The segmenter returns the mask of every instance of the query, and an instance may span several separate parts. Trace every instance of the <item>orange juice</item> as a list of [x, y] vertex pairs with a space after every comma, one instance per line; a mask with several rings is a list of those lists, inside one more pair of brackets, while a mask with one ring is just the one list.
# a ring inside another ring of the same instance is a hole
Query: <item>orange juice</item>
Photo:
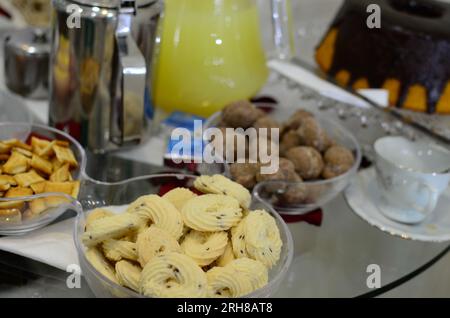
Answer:
[[163, 21], [160, 41], [158, 45], [153, 74], [154, 78], [153, 90], [155, 107], [169, 113], [177, 110], [205, 117], [210, 115], [224, 107], [228, 103], [236, 100], [248, 98], [257, 93], [267, 79], [268, 71], [260, 33], [258, 9], [255, 0], [166, 0], [165, 15]]

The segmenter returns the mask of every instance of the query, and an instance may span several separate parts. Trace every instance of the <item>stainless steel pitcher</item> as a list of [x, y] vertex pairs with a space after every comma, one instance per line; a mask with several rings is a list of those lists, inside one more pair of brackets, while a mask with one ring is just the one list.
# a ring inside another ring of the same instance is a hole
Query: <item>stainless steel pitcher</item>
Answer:
[[150, 109], [151, 97], [150, 85], [151, 77], [153, 51], [158, 23], [163, 6], [160, 0], [53, 0], [52, 46], [50, 60], [50, 102], [49, 121], [51, 125], [69, 133], [94, 152], [101, 153], [141, 143], [145, 137], [149, 123], [145, 115], [146, 109]]

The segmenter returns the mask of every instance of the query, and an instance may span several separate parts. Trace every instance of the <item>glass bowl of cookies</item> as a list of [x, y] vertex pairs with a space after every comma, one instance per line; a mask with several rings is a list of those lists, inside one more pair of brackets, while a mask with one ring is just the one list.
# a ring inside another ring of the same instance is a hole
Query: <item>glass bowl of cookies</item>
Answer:
[[49, 127], [36, 124], [22, 123], [0, 123], [0, 235], [20, 235], [44, 226], [54, 221], [71, 207], [80, 193], [80, 181], [85, 169], [85, 154], [81, 145], [71, 137], [63, 132]]
[[[314, 210], [329, 202], [345, 189], [356, 174], [362, 159], [361, 147], [351, 132], [334, 120], [319, 115], [312, 112], [300, 109], [289, 111], [285, 109], [281, 111], [265, 107], [261, 108], [247, 101], [239, 101], [229, 105], [221, 112], [214, 114], [205, 124], [205, 131], [209, 128], [217, 128], [221, 130], [224, 136], [222, 149], [229, 149], [230, 144], [235, 145], [230, 154], [228, 150], [222, 150], [222, 158], [234, 158], [233, 164], [225, 159], [225, 174], [232, 179], [253, 192], [254, 196], [270, 205], [279, 213], [291, 215], [303, 214]], [[278, 163], [279, 169], [274, 173], [263, 173], [262, 167], [272, 164], [260, 161], [261, 137], [268, 136], [266, 141], [268, 152], [279, 159]], [[250, 128], [255, 128], [257, 132], [257, 140], [258, 148], [252, 148], [252, 143], [245, 132]], [[240, 154], [235, 150], [239, 144], [247, 144], [248, 150]], [[260, 133], [266, 128], [266, 133]], [[252, 156], [256, 149], [258, 153]]]
[[84, 212], [78, 214], [74, 232], [74, 239], [82, 272], [94, 294], [98, 297], [202, 298], [207, 297], [271, 297], [279, 287], [286, 275], [293, 258], [293, 241], [288, 227], [278, 214], [268, 205], [251, 197], [249, 190], [221, 175], [205, 176], [194, 176], [178, 174], [163, 174], [136, 178], [117, 183], [103, 183], [90, 180], [84, 180], [80, 202]]

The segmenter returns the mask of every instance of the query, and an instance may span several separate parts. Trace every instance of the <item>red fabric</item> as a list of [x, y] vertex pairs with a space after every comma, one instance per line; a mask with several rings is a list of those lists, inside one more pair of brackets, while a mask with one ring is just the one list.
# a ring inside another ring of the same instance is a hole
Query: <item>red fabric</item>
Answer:
[[258, 96], [253, 98], [250, 101], [259, 108], [263, 110], [265, 112], [269, 114], [272, 113], [277, 106], [279, 102], [272, 97], [270, 96]]
[[1, 7], [0, 8], [0, 15], [7, 17], [9, 19], [13, 18], [12, 17], [8, 12]]
[[163, 196], [165, 194], [169, 192], [177, 187], [177, 184], [173, 183], [168, 183], [160, 186], [158, 194], [159, 196]]
[[168, 158], [165, 158], [164, 161], [164, 165], [167, 167], [183, 170], [186, 170], [190, 172], [190, 173], [197, 174], [197, 166], [199, 166], [195, 163], [175, 163], [172, 159]]
[[77, 140], [80, 141], [81, 139], [81, 126], [80, 124], [75, 122], [76, 121], [68, 121], [70, 122], [56, 124], [56, 128], [67, 133]]
[[31, 133], [30, 133], [26, 141], [25, 142], [26, 144], [31, 145], [31, 141], [32, 137], [36, 137], [36, 138], [44, 140], [51, 141], [51, 139], [45, 136], [39, 135], [41, 134], [37, 134], [33, 132]]
[[281, 214], [282, 217], [286, 223], [292, 223], [305, 222], [312, 225], [317, 226], [321, 226], [323, 218], [323, 211], [320, 209], [313, 211], [306, 214], [300, 215], [285, 215]]

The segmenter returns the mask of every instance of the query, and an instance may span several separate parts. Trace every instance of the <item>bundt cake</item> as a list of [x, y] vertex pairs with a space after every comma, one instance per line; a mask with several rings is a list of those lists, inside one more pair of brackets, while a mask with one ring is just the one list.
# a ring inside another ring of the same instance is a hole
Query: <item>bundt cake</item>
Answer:
[[[316, 51], [316, 59], [321, 69], [335, 79], [338, 84], [356, 89], [367, 88], [384, 88], [390, 92], [390, 105], [427, 113], [450, 113], [450, 4], [441, 1], [425, 0], [346, 0]], [[367, 23], [371, 13], [368, 7], [372, 4], [378, 4], [381, 10], [380, 28], [370, 28]]]

